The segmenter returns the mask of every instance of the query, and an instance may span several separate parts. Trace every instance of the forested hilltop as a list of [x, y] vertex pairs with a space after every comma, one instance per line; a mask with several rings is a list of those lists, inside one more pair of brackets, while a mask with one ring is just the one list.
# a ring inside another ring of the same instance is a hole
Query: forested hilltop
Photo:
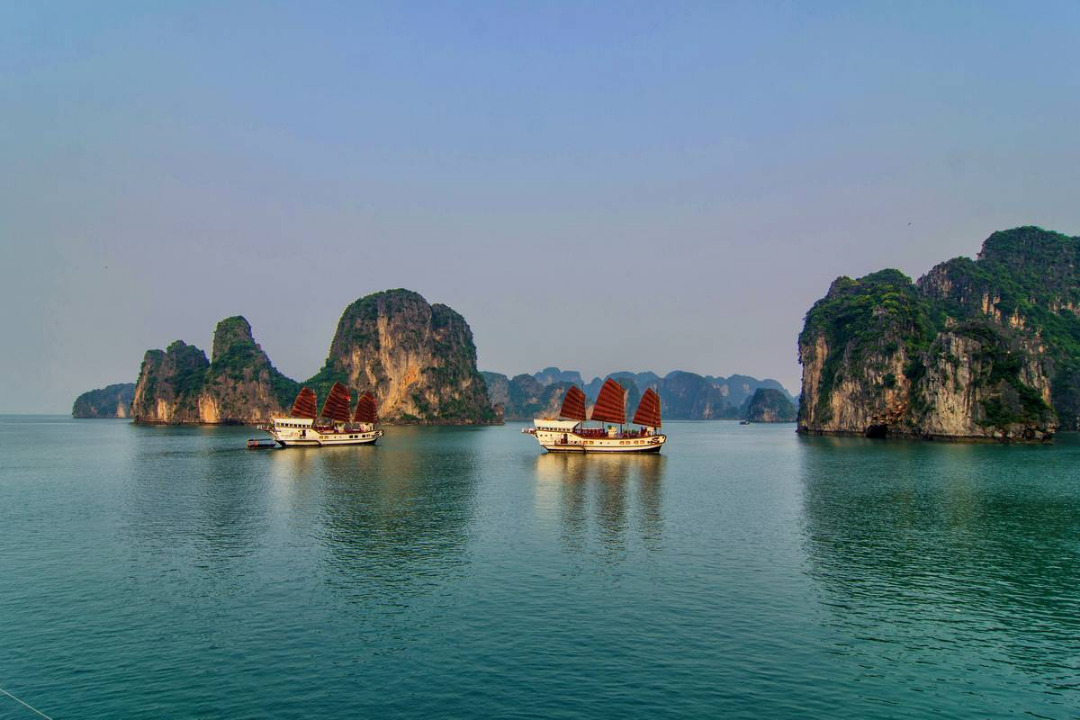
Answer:
[[936, 266], [915, 283], [898, 270], [883, 270], [855, 280], [841, 276], [809, 311], [799, 338], [802, 390], [798, 421], [800, 432], [957, 439], [1046, 440], [1057, 430], [1080, 430], [1080, 239], [1030, 226], [995, 233], [986, 239], [976, 260], [960, 257]]

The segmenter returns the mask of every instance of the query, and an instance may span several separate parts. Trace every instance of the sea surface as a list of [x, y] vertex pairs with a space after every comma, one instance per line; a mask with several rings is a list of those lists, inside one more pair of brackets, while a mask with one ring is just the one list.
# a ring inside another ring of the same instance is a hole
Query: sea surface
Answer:
[[[671, 422], [663, 456], [545, 456], [518, 425], [480, 428], [389, 428], [377, 447], [248, 451], [249, 428], [141, 427], [122, 421], [0, 416], [0, 686], [52, 718], [956, 718], [1080, 718], [1080, 439], [1065, 435], [1052, 446], [963, 445], [796, 437], [791, 426]], [[0, 719], [40, 717], [0, 694]]]

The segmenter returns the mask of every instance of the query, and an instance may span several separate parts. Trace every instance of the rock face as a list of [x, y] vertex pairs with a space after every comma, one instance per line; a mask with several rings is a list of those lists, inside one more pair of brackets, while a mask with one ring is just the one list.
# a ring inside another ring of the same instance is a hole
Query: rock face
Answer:
[[131, 383], [109, 385], [102, 389], [93, 390], [80, 395], [73, 404], [72, 416], [76, 418], [126, 418], [130, 416], [131, 404], [134, 397], [135, 385]]
[[[495, 422], [500, 418], [487, 399], [487, 386], [476, 368], [476, 351], [470, 328], [461, 316], [445, 305], [429, 305], [419, 294], [405, 290], [392, 290], [364, 297], [348, 307], [342, 315], [324, 367], [307, 382], [324, 400], [333, 382], [345, 383], [354, 398], [371, 391], [377, 398], [380, 416], [384, 421], [454, 424]], [[132, 403], [134, 421], [146, 423], [256, 423], [287, 412], [301, 385], [278, 372], [253, 338], [249, 323], [240, 316], [220, 321], [214, 335], [212, 360], [208, 361], [202, 350], [177, 340], [166, 351], [152, 350], [146, 353]]]
[[798, 419], [800, 432], [951, 439], [1047, 440], [1058, 427], [1071, 430], [1080, 427], [1080, 276], [1080, 240], [1030, 226], [992, 234], [976, 261], [960, 257], [937, 266], [915, 284], [897, 270], [886, 270], [855, 280], [840, 277], [808, 313], [798, 344], [803, 386]]
[[288, 409], [299, 389], [299, 385], [279, 372], [259, 345], [255, 343], [249, 323], [244, 317], [236, 316], [220, 321], [214, 333], [212, 357], [199, 402], [199, 420], [204, 423], [251, 423], [260, 421]]
[[735, 375], [727, 379], [675, 370], [663, 378], [652, 372], [635, 373], [622, 371], [602, 376], [585, 383], [577, 371], [564, 371], [552, 366], [532, 375], [522, 374], [511, 379], [499, 373], [484, 373], [488, 386], [490, 403], [504, 406], [506, 420], [528, 421], [536, 417], [553, 416], [558, 413], [564, 393], [571, 384], [576, 384], [584, 390], [590, 404], [594, 402], [605, 379], [609, 377], [616, 379], [627, 391], [628, 414], [632, 415], [644, 390], [651, 387], [660, 395], [664, 419], [733, 419], [744, 415], [753, 392], [762, 387], [774, 389], [790, 401], [790, 397], [780, 384], [773, 380], [758, 380], [749, 376]]
[[746, 419], [752, 422], [763, 423], [791, 423], [796, 421], [797, 413], [797, 407], [783, 392], [770, 388], [758, 388], [747, 405]]
[[150, 350], [145, 354], [132, 405], [132, 417], [139, 423], [197, 423], [220, 424], [254, 423], [281, 412], [288, 407], [299, 386], [276, 370], [260, 347], [254, 341], [249, 323], [242, 316], [221, 320], [215, 331], [212, 361], [208, 361], [203, 351], [178, 340], [165, 350]]
[[324, 367], [308, 382], [323, 398], [333, 382], [341, 382], [353, 392], [372, 392], [378, 400], [380, 416], [390, 422], [412, 422], [438, 424], [494, 423], [496, 415], [488, 399], [485, 381], [476, 368], [476, 350], [470, 328], [461, 315], [445, 305], [431, 305], [418, 293], [400, 289], [373, 294], [354, 302], [342, 315]]
[[173, 343], [165, 350], [150, 350], [145, 353], [132, 405], [132, 417], [136, 423], [183, 423], [198, 422], [198, 399], [210, 364], [202, 350], [178, 340]]

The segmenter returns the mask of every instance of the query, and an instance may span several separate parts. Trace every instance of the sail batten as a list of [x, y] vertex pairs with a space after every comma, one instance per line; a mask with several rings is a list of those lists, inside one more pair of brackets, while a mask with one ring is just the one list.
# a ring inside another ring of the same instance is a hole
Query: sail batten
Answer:
[[602, 387], [592, 412], [591, 419], [603, 422], [622, 424], [626, 423], [625, 400], [625, 392], [622, 386], [612, 378], [608, 378]]
[[331, 389], [323, 406], [320, 416], [328, 418], [336, 422], [348, 422], [350, 418], [350, 395], [348, 390], [341, 383], [335, 382]]
[[577, 386], [571, 386], [566, 392], [559, 415], [562, 419], [583, 421], [586, 420], [586, 397], [583, 391]]
[[652, 388], [648, 388], [643, 395], [636, 411], [632, 422], [635, 424], [655, 428], [661, 426], [661, 407], [659, 395]]
[[315, 419], [317, 414], [317, 397], [315, 392], [311, 388], [303, 387], [298, 394], [290, 412], [290, 417], [299, 418]]
[[367, 393], [359, 398], [353, 418], [354, 422], [373, 424], [378, 423], [377, 402], [371, 393]]

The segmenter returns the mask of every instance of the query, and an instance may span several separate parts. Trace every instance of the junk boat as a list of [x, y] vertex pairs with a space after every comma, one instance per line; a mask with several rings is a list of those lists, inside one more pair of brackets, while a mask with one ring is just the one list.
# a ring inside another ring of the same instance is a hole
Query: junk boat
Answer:
[[315, 391], [307, 387], [301, 388], [288, 417], [274, 417], [269, 425], [259, 427], [270, 434], [281, 447], [300, 446], [327, 446], [373, 444], [383, 435], [383, 430], [377, 428], [378, 420], [376, 400], [369, 392], [359, 398], [355, 411], [350, 417], [351, 394], [343, 384], [335, 383], [332, 387], [321, 411], [317, 413], [317, 397]]
[[658, 453], [666, 441], [666, 436], [657, 432], [661, 425], [660, 398], [651, 387], [644, 392], [632, 422], [639, 430], [630, 430], [623, 427], [626, 422], [625, 391], [617, 381], [608, 378], [602, 387], [590, 419], [602, 423], [598, 428], [588, 428], [583, 425], [587, 421], [585, 393], [575, 385], [567, 389], [558, 419], [534, 418], [534, 427], [522, 429], [523, 433], [533, 435], [544, 449], [551, 452], [618, 453]]

